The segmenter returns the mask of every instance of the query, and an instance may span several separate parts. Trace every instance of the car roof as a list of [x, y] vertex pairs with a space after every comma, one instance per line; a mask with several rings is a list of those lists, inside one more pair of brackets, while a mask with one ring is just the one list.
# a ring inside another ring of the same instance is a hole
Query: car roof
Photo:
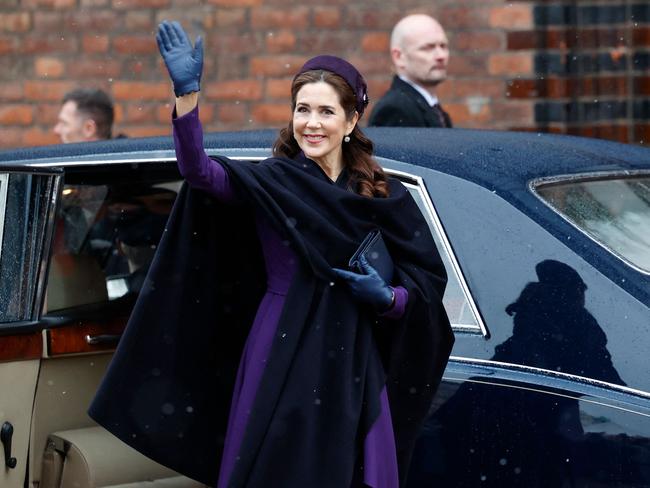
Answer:
[[[488, 186], [527, 181], [549, 176], [599, 172], [624, 172], [650, 169], [650, 148], [590, 138], [528, 132], [516, 132], [458, 129], [367, 128], [363, 130], [375, 144], [375, 152], [377, 156], [437, 170]], [[174, 157], [172, 137], [151, 137], [147, 138], [128, 138], [88, 143], [45, 146], [0, 151], [0, 166], [56, 166], [65, 162], [132, 159], [162, 159]], [[206, 133], [203, 143], [210, 154], [218, 154], [220, 149], [227, 150], [225, 155], [250, 154], [252, 149], [259, 156], [268, 155], [272, 144], [277, 135], [277, 130], [222, 132]]]

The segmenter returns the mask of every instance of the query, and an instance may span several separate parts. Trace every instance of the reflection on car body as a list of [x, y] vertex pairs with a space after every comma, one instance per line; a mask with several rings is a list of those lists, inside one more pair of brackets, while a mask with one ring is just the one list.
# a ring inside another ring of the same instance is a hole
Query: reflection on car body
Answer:
[[[650, 344], [650, 150], [600, 141], [547, 135], [424, 129], [368, 129], [382, 166], [406, 185], [425, 216], [450, 276], [444, 302], [457, 337], [452, 356], [413, 454], [408, 487], [541, 486], [650, 486], [650, 364], [645, 360]], [[180, 185], [170, 138], [156, 138], [0, 152], [0, 390], [13, 394], [0, 396], [0, 424], [12, 427], [10, 457], [16, 458], [16, 467], [0, 470], [0, 486], [11, 488], [78, 486], [151, 486], [151, 479], [165, 486], [200, 486], [192, 481], [142, 457], [93, 424], [85, 412], [122, 331]], [[254, 162], [268, 155], [274, 132], [211, 134], [204, 140], [209, 152]]]

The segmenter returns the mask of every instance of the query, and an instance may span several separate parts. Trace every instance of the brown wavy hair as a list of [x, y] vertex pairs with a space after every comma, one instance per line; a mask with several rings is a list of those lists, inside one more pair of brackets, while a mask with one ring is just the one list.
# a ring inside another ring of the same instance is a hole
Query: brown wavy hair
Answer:
[[[355, 192], [365, 197], [387, 197], [389, 193], [387, 178], [383, 170], [373, 157], [374, 145], [364, 134], [356, 124], [350, 136], [350, 141], [342, 143], [342, 153], [343, 163], [350, 173], [352, 186]], [[356, 108], [356, 98], [351, 88], [345, 80], [337, 74], [324, 70], [315, 70], [302, 73], [294, 79], [291, 89], [291, 97], [292, 113], [295, 109], [297, 94], [304, 85], [321, 81], [325, 82], [332, 86], [338, 95], [340, 103], [344, 110], [348, 120], [353, 119]], [[280, 133], [273, 146], [273, 156], [295, 158], [301, 150], [293, 135], [293, 121], [291, 120], [286, 128], [281, 129]]]

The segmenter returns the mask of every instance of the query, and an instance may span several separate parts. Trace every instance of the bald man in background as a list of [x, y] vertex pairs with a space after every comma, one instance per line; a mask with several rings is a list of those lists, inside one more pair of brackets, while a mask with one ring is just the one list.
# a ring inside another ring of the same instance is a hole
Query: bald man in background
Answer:
[[404, 17], [395, 26], [391, 34], [390, 53], [396, 74], [389, 90], [379, 101], [374, 108], [369, 121], [369, 126], [434, 127], [452, 127], [451, 118], [440, 106], [436, 93], [436, 87], [446, 79], [449, 56], [448, 39], [442, 26], [433, 18], [427, 15], [417, 14]]

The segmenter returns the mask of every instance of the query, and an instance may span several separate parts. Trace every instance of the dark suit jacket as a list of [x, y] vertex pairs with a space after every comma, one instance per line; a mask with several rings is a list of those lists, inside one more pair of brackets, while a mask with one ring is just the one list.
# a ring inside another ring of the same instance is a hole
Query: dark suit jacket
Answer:
[[411, 86], [398, 77], [394, 76], [391, 87], [387, 93], [382, 97], [374, 108], [369, 121], [369, 126], [390, 126], [413, 127], [452, 127], [451, 119], [448, 114], [441, 109], [445, 124], [441, 124], [439, 116], [428, 104], [424, 97]]

